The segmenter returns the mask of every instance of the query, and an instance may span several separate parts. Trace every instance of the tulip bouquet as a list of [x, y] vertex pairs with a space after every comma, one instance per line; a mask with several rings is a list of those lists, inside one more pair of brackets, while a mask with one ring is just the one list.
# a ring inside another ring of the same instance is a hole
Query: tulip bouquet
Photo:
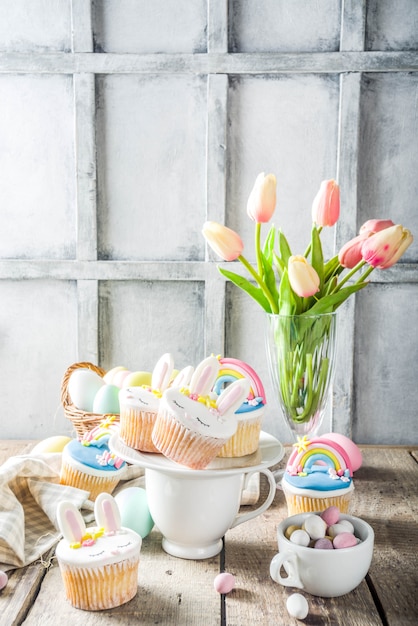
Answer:
[[335, 340], [335, 311], [345, 300], [368, 284], [366, 279], [375, 268], [386, 269], [395, 264], [412, 242], [413, 238], [409, 230], [386, 219], [370, 219], [361, 227], [358, 235], [346, 243], [337, 254], [328, 260], [324, 259], [320, 235], [323, 228], [335, 226], [340, 214], [340, 189], [335, 180], [323, 180], [312, 204], [312, 225], [310, 241], [304, 253], [294, 255], [282, 230], [271, 226], [261, 246], [261, 224], [271, 221], [276, 205], [276, 177], [272, 174], [260, 173], [256, 180], [247, 202], [247, 214], [255, 223], [255, 268], [243, 254], [244, 245], [238, 233], [216, 222], [205, 222], [202, 233], [210, 246], [224, 261], [240, 261], [249, 274], [249, 279], [222, 267], [218, 268], [221, 274], [254, 299], [268, 315], [268, 329], [267, 344], [270, 369], [282, 408], [292, 428], [298, 433], [311, 434], [318, 428], [325, 403], [331, 378]]

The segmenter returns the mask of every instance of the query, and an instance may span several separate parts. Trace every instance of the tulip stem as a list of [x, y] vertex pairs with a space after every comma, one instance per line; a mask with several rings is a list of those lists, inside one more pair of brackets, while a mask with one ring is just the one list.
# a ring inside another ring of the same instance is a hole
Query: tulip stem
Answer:
[[[349, 271], [340, 282], [336, 286], [332, 293], [335, 293], [339, 291], [345, 283], [361, 269], [366, 263], [367, 262], [362, 259], [357, 265]], [[360, 280], [364, 280], [365, 275], [364, 277], [363, 275]], [[369, 273], [368, 269], [366, 275]]]
[[273, 298], [271, 293], [260, 276], [255, 270], [252, 266], [243, 255], [239, 255], [238, 259], [244, 266], [248, 271], [254, 279], [263, 292], [267, 299], [270, 305], [272, 314], [276, 314], [280, 312]]
[[262, 278], [264, 273], [261, 259], [261, 247], [260, 243], [261, 227], [261, 223], [257, 222], [256, 221], [255, 230], [255, 250], [256, 254], [257, 266], [258, 275]]

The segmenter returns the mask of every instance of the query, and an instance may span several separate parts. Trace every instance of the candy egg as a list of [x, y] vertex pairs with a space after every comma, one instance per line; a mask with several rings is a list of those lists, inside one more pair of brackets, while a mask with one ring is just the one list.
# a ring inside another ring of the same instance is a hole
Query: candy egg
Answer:
[[0, 570], [0, 590], [1, 590], [6, 586], [8, 581], [8, 577], [6, 573], [4, 571]]
[[352, 523], [348, 520], [347, 519], [343, 519], [338, 522], [339, 526], [340, 526], [344, 527], [347, 532], [354, 534], [354, 527]]
[[114, 377], [120, 372], [124, 371], [128, 371], [126, 367], [122, 366], [116, 366], [107, 371], [103, 377], [104, 382], [107, 384], [114, 384]]
[[226, 572], [219, 574], [215, 577], [214, 582], [214, 587], [217, 592], [221, 594], [226, 594], [230, 592], [235, 586], [235, 579], [233, 575], [229, 573]]
[[314, 544], [314, 548], [317, 549], [333, 549], [333, 542], [328, 538], [323, 537], [317, 540]]
[[298, 593], [294, 593], [289, 596], [286, 602], [286, 607], [289, 615], [297, 619], [304, 620], [307, 616], [309, 611], [309, 607], [308, 603], [306, 599], [303, 595]]
[[120, 389], [115, 385], [106, 384], [100, 388], [95, 396], [93, 404], [93, 413], [102, 414], [120, 414], [119, 393]]
[[143, 539], [149, 534], [154, 526], [154, 522], [152, 518], [148, 507], [147, 496], [145, 489], [138, 487], [127, 487], [117, 493], [114, 497], [120, 512], [122, 526], [135, 530]]
[[304, 530], [300, 529], [296, 530], [291, 534], [290, 539], [291, 542], [301, 546], [308, 546], [310, 542], [310, 538], [309, 534]]
[[77, 369], [71, 373], [68, 383], [68, 392], [73, 404], [79, 409], [83, 411], [92, 412], [94, 399], [98, 391], [105, 383], [103, 379], [97, 373], [92, 370], [86, 369]]
[[352, 533], [344, 532], [334, 537], [333, 541], [333, 545], [335, 549], [347, 548], [352, 547], [357, 545], [357, 539]]
[[67, 436], [52, 436], [37, 443], [31, 451], [31, 454], [54, 453], [60, 453], [68, 442], [71, 441], [71, 438]]
[[309, 535], [311, 539], [316, 540], [325, 537], [327, 526], [324, 520], [320, 516], [312, 514], [306, 518], [304, 522], [302, 527]]
[[339, 523], [332, 525], [328, 527], [328, 535], [333, 538], [339, 534], [342, 533], [347, 532], [347, 528], [343, 525]]
[[120, 370], [114, 375], [112, 383], [109, 383], [121, 388], [122, 388], [123, 384], [123, 381], [132, 373], [128, 370]]
[[331, 506], [326, 509], [320, 513], [320, 517], [324, 520], [327, 526], [330, 526], [339, 522], [340, 513], [339, 510], [337, 506]]
[[291, 534], [296, 530], [300, 529], [300, 526], [295, 525], [291, 525], [287, 527], [284, 534], [287, 539], [290, 539]]

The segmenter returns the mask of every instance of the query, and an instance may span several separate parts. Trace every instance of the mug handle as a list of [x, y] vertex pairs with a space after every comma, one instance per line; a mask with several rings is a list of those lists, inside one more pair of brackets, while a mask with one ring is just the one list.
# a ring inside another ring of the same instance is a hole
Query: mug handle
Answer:
[[271, 471], [267, 469], [263, 469], [251, 472], [250, 472], [245, 475], [245, 480], [248, 481], [251, 476], [255, 473], [261, 473], [265, 475], [268, 479], [270, 488], [269, 493], [266, 499], [263, 504], [256, 509], [247, 513], [239, 513], [234, 520], [230, 527], [231, 529], [247, 521], [256, 517], [268, 509], [272, 502], [274, 498], [276, 491], [276, 483], [273, 475]]
[[[295, 553], [287, 552], [276, 554], [273, 558], [270, 565], [270, 576], [274, 581], [283, 585], [284, 586], [289, 586], [303, 589], [304, 587], [297, 570], [297, 556]], [[280, 571], [286, 563], [288, 573], [288, 577], [282, 577]]]

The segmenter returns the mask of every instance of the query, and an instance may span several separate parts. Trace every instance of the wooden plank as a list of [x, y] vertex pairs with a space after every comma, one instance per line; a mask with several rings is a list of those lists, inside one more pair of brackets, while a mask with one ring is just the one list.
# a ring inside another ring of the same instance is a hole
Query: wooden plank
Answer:
[[[147, 624], [183, 624], [189, 626], [217, 626], [220, 622], [220, 598], [213, 588], [213, 579], [219, 571], [219, 557], [203, 561], [191, 561], [174, 558], [166, 554], [161, 548], [161, 535], [155, 527], [150, 535], [144, 539], [141, 554], [138, 592], [135, 598], [125, 605], [110, 610], [95, 612], [81, 611], [73, 607], [66, 601], [59, 568], [56, 561], [45, 577], [37, 599], [25, 622], [25, 626], [55, 626], [58, 614], [61, 623], [75, 624], [81, 619], [84, 626], [100, 626], [117, 623], [130, 625], [134, 623]], [[50, 611], [51, 599], [54, 598], [54, 612]]]
[[414, 51], [390, 52], [354, 52], [306, 53], [255, 53], [177, 54], [123, 54], [103, 53], [99, 54], [81, 53], [52, 53], [48, 54], [7, 52], [0, 53], [0, 73], [33, 73], [68, 74], [81, 73], [110, 74], [115, 73], [122, 74], [143, 73], [147, 74], [176, 73], [206, 74], [213, 73], [246, 74], [317, 73], [368, 72], [399, 72], [418, 71], [418, 53]]
[[340, 51], [363, 51], [365, 42], [366, 16], [367, 5], [366, 0], [344, 0], [342, 7], [341, 33], [340, 46]]
[[208, 22], [207, 27], [207, 49], [209, 53], [226, 53], [228, 50], [228, 0], [208, 0], [207, 7]]

